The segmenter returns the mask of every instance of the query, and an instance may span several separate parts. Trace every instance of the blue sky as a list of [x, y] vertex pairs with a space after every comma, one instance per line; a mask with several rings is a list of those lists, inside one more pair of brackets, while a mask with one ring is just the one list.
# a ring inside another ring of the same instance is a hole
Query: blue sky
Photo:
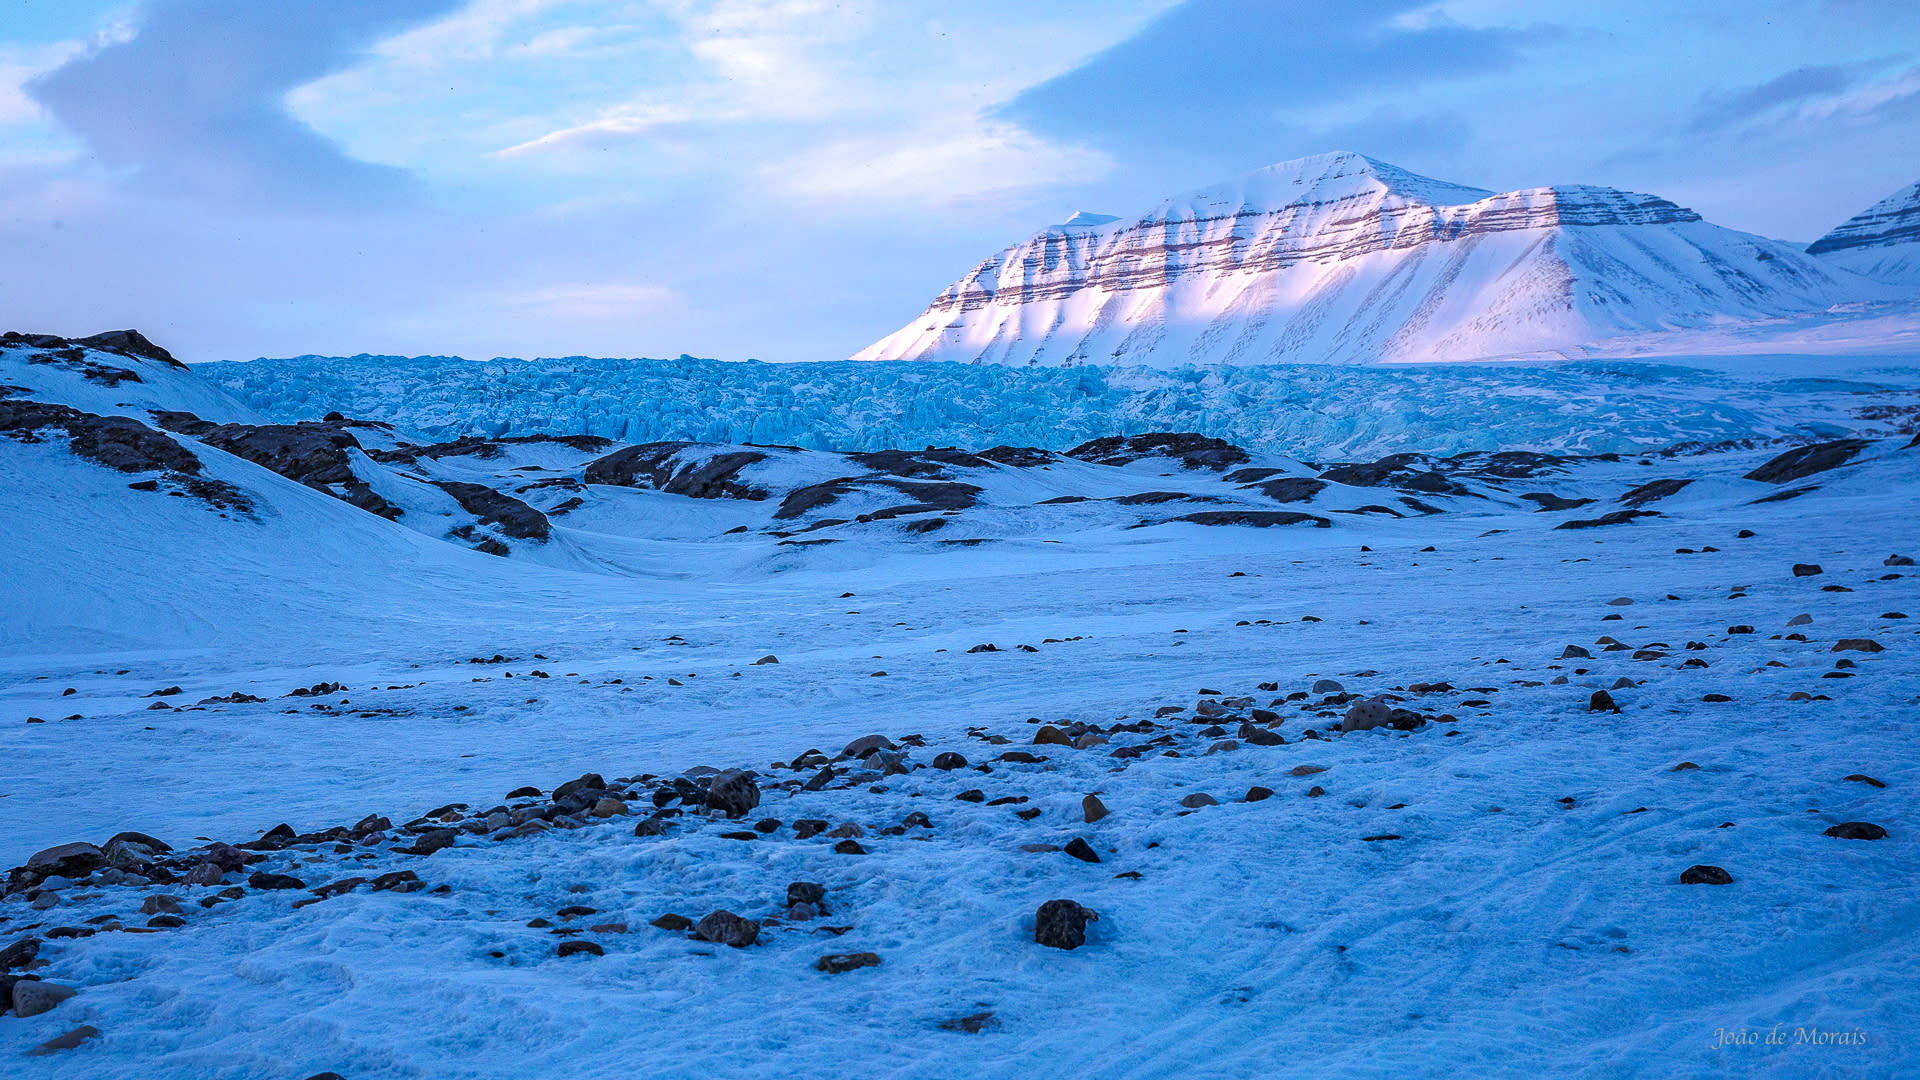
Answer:
[[860, 1], [778, 0], [0, 0], [0, 327], [78, 333], [136, 325], [191, 360], [312, 353], [696, 355], [777, 360], [839, 359], [898, 326], [981, 257], [1079, 209], [1134, 214], [1166, 195], [1295, 156], [1348, 148], [1444, 179], [1500, 190], [1553, 183], [1601, 183], [1667, 196], [1726, 226], [1805, 241], [1920, 175], [1920, 5], [1859, 0], [1679, 5], [1628, 0], [1563, 6], [1490, 0], [1254, 3], [1228, 0]]

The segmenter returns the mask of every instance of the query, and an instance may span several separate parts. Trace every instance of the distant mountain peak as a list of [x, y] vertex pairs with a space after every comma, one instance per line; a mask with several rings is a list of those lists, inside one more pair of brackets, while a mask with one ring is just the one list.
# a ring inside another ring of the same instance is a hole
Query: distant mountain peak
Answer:
[[1807, 252], [1827, 262], [1880, 281], [1898, 285], [1920, 285], [1920, 182], [1898, 191], [1851, 218], [1809, 246]]
[[1558, 185], [1498, 193], [1427, 177], [1351, 151], [1284, 161], [1225, 182], [1176, 195], [1137, 218], [1079, 215], [988, 258], [940, 294], [919, 318], [856, 355], [859, 360], [923, 359], [1039, 365], [1149, 365], [1428, 361], [1581, 354], [1601, 340], [1822, 311], [1835, 303], [1886, 298], [1892, 294], [1789, 245], [1715, 226], [1665, 198], [1588, 185]]

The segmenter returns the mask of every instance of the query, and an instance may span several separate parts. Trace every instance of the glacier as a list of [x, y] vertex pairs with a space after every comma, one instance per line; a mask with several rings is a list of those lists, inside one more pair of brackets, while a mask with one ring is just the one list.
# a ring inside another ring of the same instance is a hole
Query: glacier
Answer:
[[1884, 419], [1860, 415], [1862, 395], [1920, 389], [1920, 362], [1912, 353], [1848, 361], [1798, 356], [1571, 361], [1562, 363], [1351, 367], [1305, 364], [1248, 366], [1023, 368], [936, 362], [848, 362], [777, 364], [706, 359], [502, 358], [478, 362], [453, 357], [311, 356], [195, 365], [197, 374], [277, 423], [318, 418], [331, 410], [435, 439], [521, 435], [593, 435], [630, 443], [673, 440], [774, 445], [848, 451], [909, 447], [1019, 444], [1058, 451], [1095, 437], [1190, 430], [1258, 450], [1316, 460], [1411, 451], [1442, 453], [1505, 449], [1590, 453], [1637, 453], [1679, 444], [1885, 433]]

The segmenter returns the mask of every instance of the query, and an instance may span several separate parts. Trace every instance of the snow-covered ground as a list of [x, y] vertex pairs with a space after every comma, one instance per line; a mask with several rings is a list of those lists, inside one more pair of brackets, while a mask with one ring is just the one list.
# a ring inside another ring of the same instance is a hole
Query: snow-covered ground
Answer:
[[[44, 1015], [0, 1018], [0, 1057], [24, 1077], [478, 1077], [667, 1075], [1072, 1076], [1902, 1076], [1918, 1066], [1908, 1033], [1920, 1002], [1914, 723], [1920, 712], [1920, 574], [1889, 555], [1919, 556], [1912, 368], [1834, 380], [1621, 368], [1585, 396], [1522, 368], [1480, 386], [1459, 373], [1368, 372], [1384, 422], [1312, 445], [1261, 441], [1249, 461], [1215, 468], [1145, 451], [945, 466], [902, 482], [978, 486], [971, 506], [886, 517], [889, 464], [778, 450], [733, 475], [768, 498], [693, 498], [642, 484], [528, 492], [555, 530], [496, 559], [422, 527], [430, 483], [574, 478], [595, 454], [535, 443], [360, 468], [405, 510], [392, 522], [183, 434], [204, 472], [247, 493], [248, 514], [138, 489], [45, 430], [28, 443], [0, 431], [0, 755], [0, 866], [56, 844], [136, 830], [188, 849], [390, 817], [378, 840], [295, 844], [213, 886], [44, 885], [0, 900], [0, 944], [40, 937], [38, 976], [80, 992]], [[589, 770], [623, 793], [630, 814], [505, 840], [486, 824], [432, 855], [405, 854], [407, 823], [455, 802], [448, 826], [545, 800]], [[1485, 446], [1493, 417], [1541, 447], [1635, 450], [1679, 442], [1754, 441], [1692, 453], [1513, 464], [1419, 461], [1387, 481], [1330, 469], [1330, 447], [1442, 451]], [[688, 809], [653, 835], [633, 834], [666, 781], [698, 767], [756, 769], [763, 800], [736, 823]], [[822, 791], [782, 764], [875, 733], [906, 741], [902, 775], [844, 763]], [[1864, 437], [1844, 463], [1781, 480], [1748, 478], [1800, 437]], [[723, 909], [764, 921], [757, 945], [734, 950], [649, 924]], [[1061, 897], [1099, 913], [1078, 950], [1035, 944], [1035, 909]], [[1427, 720], [1413, 730], [1339, 731], [1351, 695], [1383, 695]], [[263, 391], [218, 419], [379, 414], [307, 389], [299, 412]], [[1172, 521], [1189, 513], [1298, 511], [1326, 521], [1257, 528]], [[352, 890], [299, 908], [322, 884], [407, 869], [420, 891]], [[835, 501], [777, 518], [791, 493], [856, 473]], [[66, 400], [50, 366], [0, 369], [42, 401]], [[802, 819], [861, 826], [859, 855], [795, 828]], [[1037, 724], [1099, 726], [1084, 748], [1034, 743]], [[144, 419], [169, 401], [132, 395], [74, 406]], [[145, 934], [151, 894], [180, 897], [184, 925]], [[819, 918], [788, 909], [792, 881], [826, 886]], [[1289, 503], [1258, 485], [1324, 475], [1322, 488]], [[98, 1033], [74, 1050], [21, 1056], [82, 1024]], [[829, 975], [818, 958], [865, 951], [879, 966]], [[1726, 868], [1731, 885], [1680, 885], [1696, 863]], [[1856, 820], [1885, 827], [1878, 841], [1824, 835]], [[1348, 382], [1319, 407], [1367, 414]], [[1559, 528], [1632, 508], [1658, 513], [1618, 524]], [[285, 891], [246, 885], [261, 870], [300, 879]], [[692, 448], [675, 459], [695, 466], [741, 447]], [[1077, 437], [965, 439], [1064, 448]], [[568, 941], [593, 941], [605, 955], [557, 956]], [[1536, 493], [1591, 504], [1544, 511]], [[1655, 479], [1690, 484], [1623, 500]], [[1058, 851], [1081, 837], [1099, 864]], [[721, 836], [777, 819], [752, 841]], [[1087, 794], [1112, 812], [1089, 824]]]

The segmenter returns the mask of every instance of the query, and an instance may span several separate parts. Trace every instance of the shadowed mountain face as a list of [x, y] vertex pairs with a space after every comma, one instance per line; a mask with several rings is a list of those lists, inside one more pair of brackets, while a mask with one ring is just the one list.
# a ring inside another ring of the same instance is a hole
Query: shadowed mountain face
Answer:
[[1821, 310], [1838, 300], [1878, 294], [1873, 287], [1788, 245], [1711, 225], [1689, 210], [1657, 197], [1589, 186], [1544, 187], [1498, 194], [1430, 179], [1356, 154], [1337, 153], [1283, 163], [1231, 182], [1171, 198], [1142, 216], [1105, 222], [1085, 214], [992, 256], [943, 292], [918, 319], [857, 355], [860, 360], [948, 360], [1032, 365], [1344, 362], [1455, 360], [1572, 351], [1615, 336]]

